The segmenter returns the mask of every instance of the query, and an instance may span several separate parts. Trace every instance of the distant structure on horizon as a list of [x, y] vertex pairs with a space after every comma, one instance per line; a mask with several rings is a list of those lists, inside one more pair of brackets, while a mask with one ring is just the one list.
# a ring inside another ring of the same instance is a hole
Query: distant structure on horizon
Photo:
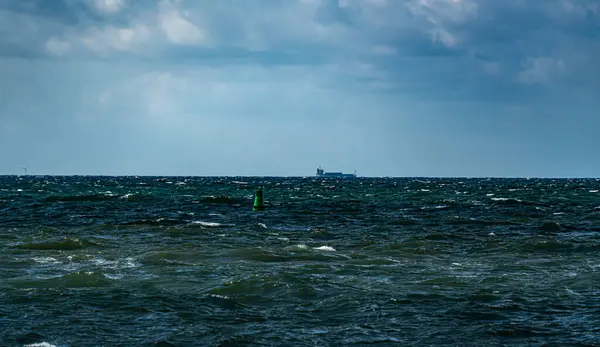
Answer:
[[320, 167], [318, 167], [317, 170], [316, 176], [318, 177], [331, 178], [356, 178], [356, 170], [354, 173], [350, 174], [345, 174], [341, 172], [326, 172]]

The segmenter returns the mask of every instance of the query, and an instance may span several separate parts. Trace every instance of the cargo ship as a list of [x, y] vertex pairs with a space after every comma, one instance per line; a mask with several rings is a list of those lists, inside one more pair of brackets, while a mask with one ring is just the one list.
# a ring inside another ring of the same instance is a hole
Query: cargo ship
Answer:
[[316, 176], [318, 177], [331, 178], [356, 178], [356, 170], [355, 172], [350, 174], [346, 174], [341, 172], [326, 172], [320, 167], [318, 167], [317, 170]]

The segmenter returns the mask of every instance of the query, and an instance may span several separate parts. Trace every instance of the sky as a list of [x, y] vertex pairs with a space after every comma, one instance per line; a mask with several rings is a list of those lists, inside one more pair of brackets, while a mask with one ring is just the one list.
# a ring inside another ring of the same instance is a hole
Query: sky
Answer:
[[600, 177], [600, 2], [593, 0], [77, 0], [0, 0], [0, 174], [21, 174], [26, 166], [29, 174], [84, 175], [312, 176], [320, 164], [326, 171], [357, 172], [358, 176], [531, 177]]

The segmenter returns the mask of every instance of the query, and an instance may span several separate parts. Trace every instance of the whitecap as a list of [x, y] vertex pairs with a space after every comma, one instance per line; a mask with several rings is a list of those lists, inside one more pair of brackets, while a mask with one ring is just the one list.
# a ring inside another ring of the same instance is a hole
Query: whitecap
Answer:
[[194, 224], [197, 224], [206, 227], [219, 227], [223, 225], [223, 224], [215, 222], [196, 221], [195, 221], [191, 222]]
[[205, 294], [206, 296], [216, 298], [227, 300], [231, 298], [229, 297], [224, 295], [216, 294]]
[[267, 229], [267, 226], [263, 223], [258, 223], [259, 226], [265, 229]]
[[567, 294], [574, 296], [580, 296], [582, 295], [570, 289], [566, 288], [565, 287], [565, 292], [566, 290]]
[[57, 347], [57, 346], [46, 342], [42, 342], [40, 343], [36, 343], [24, 345], [24, 347]]
[[321, 247], [317, 247], [313, 248], [316, 250], [327, 251], [335, 252], [336, 251], [333, 247], [329, 246], [319, 246]]
[[421, 210], [426, 210], [431, 208], [436, 209], [444, 209], [450, 207], [447, 205], [437, 205], [432, 207], [428, 206], [425, 206], [421, 207]]
[[503, 198], [491, 198], [491, 200], [496, 201], [511, 201], [522, 202], [522, 200], [514, 198], [507, 198], [501, 197]]
[[122, 274], [104, 274], [105, 277], [112, 280], [118, 280], [124, 277]]
[[95, 258], [91, 260], [91, 262], [98, 266], [111, 267], [116, 267], [116, 266], [118, 262], [116, 261], [110, 261], [103, 258]]
[[39, 263], [42, 263], [57, 264], [61, 262], [56, 259], [57, 258], [50, 257], [35, 257], [31, 259]]
[[292, 246], [286, 247], [287, 250], [298, 251], [303, 250], [307, 250], [308, 248], [308, 246], [304, 244], [297, 244]]

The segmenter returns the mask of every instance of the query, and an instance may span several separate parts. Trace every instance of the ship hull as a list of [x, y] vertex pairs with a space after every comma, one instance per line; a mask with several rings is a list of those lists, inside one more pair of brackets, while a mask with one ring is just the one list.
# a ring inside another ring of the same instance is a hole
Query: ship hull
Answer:
[[356, 178], [356, 174], [347, 174], [340, 172], [326, 172], [322, 169], [320, 167], [317, 169], [317, 173], [316, 176], [322, 178]]

